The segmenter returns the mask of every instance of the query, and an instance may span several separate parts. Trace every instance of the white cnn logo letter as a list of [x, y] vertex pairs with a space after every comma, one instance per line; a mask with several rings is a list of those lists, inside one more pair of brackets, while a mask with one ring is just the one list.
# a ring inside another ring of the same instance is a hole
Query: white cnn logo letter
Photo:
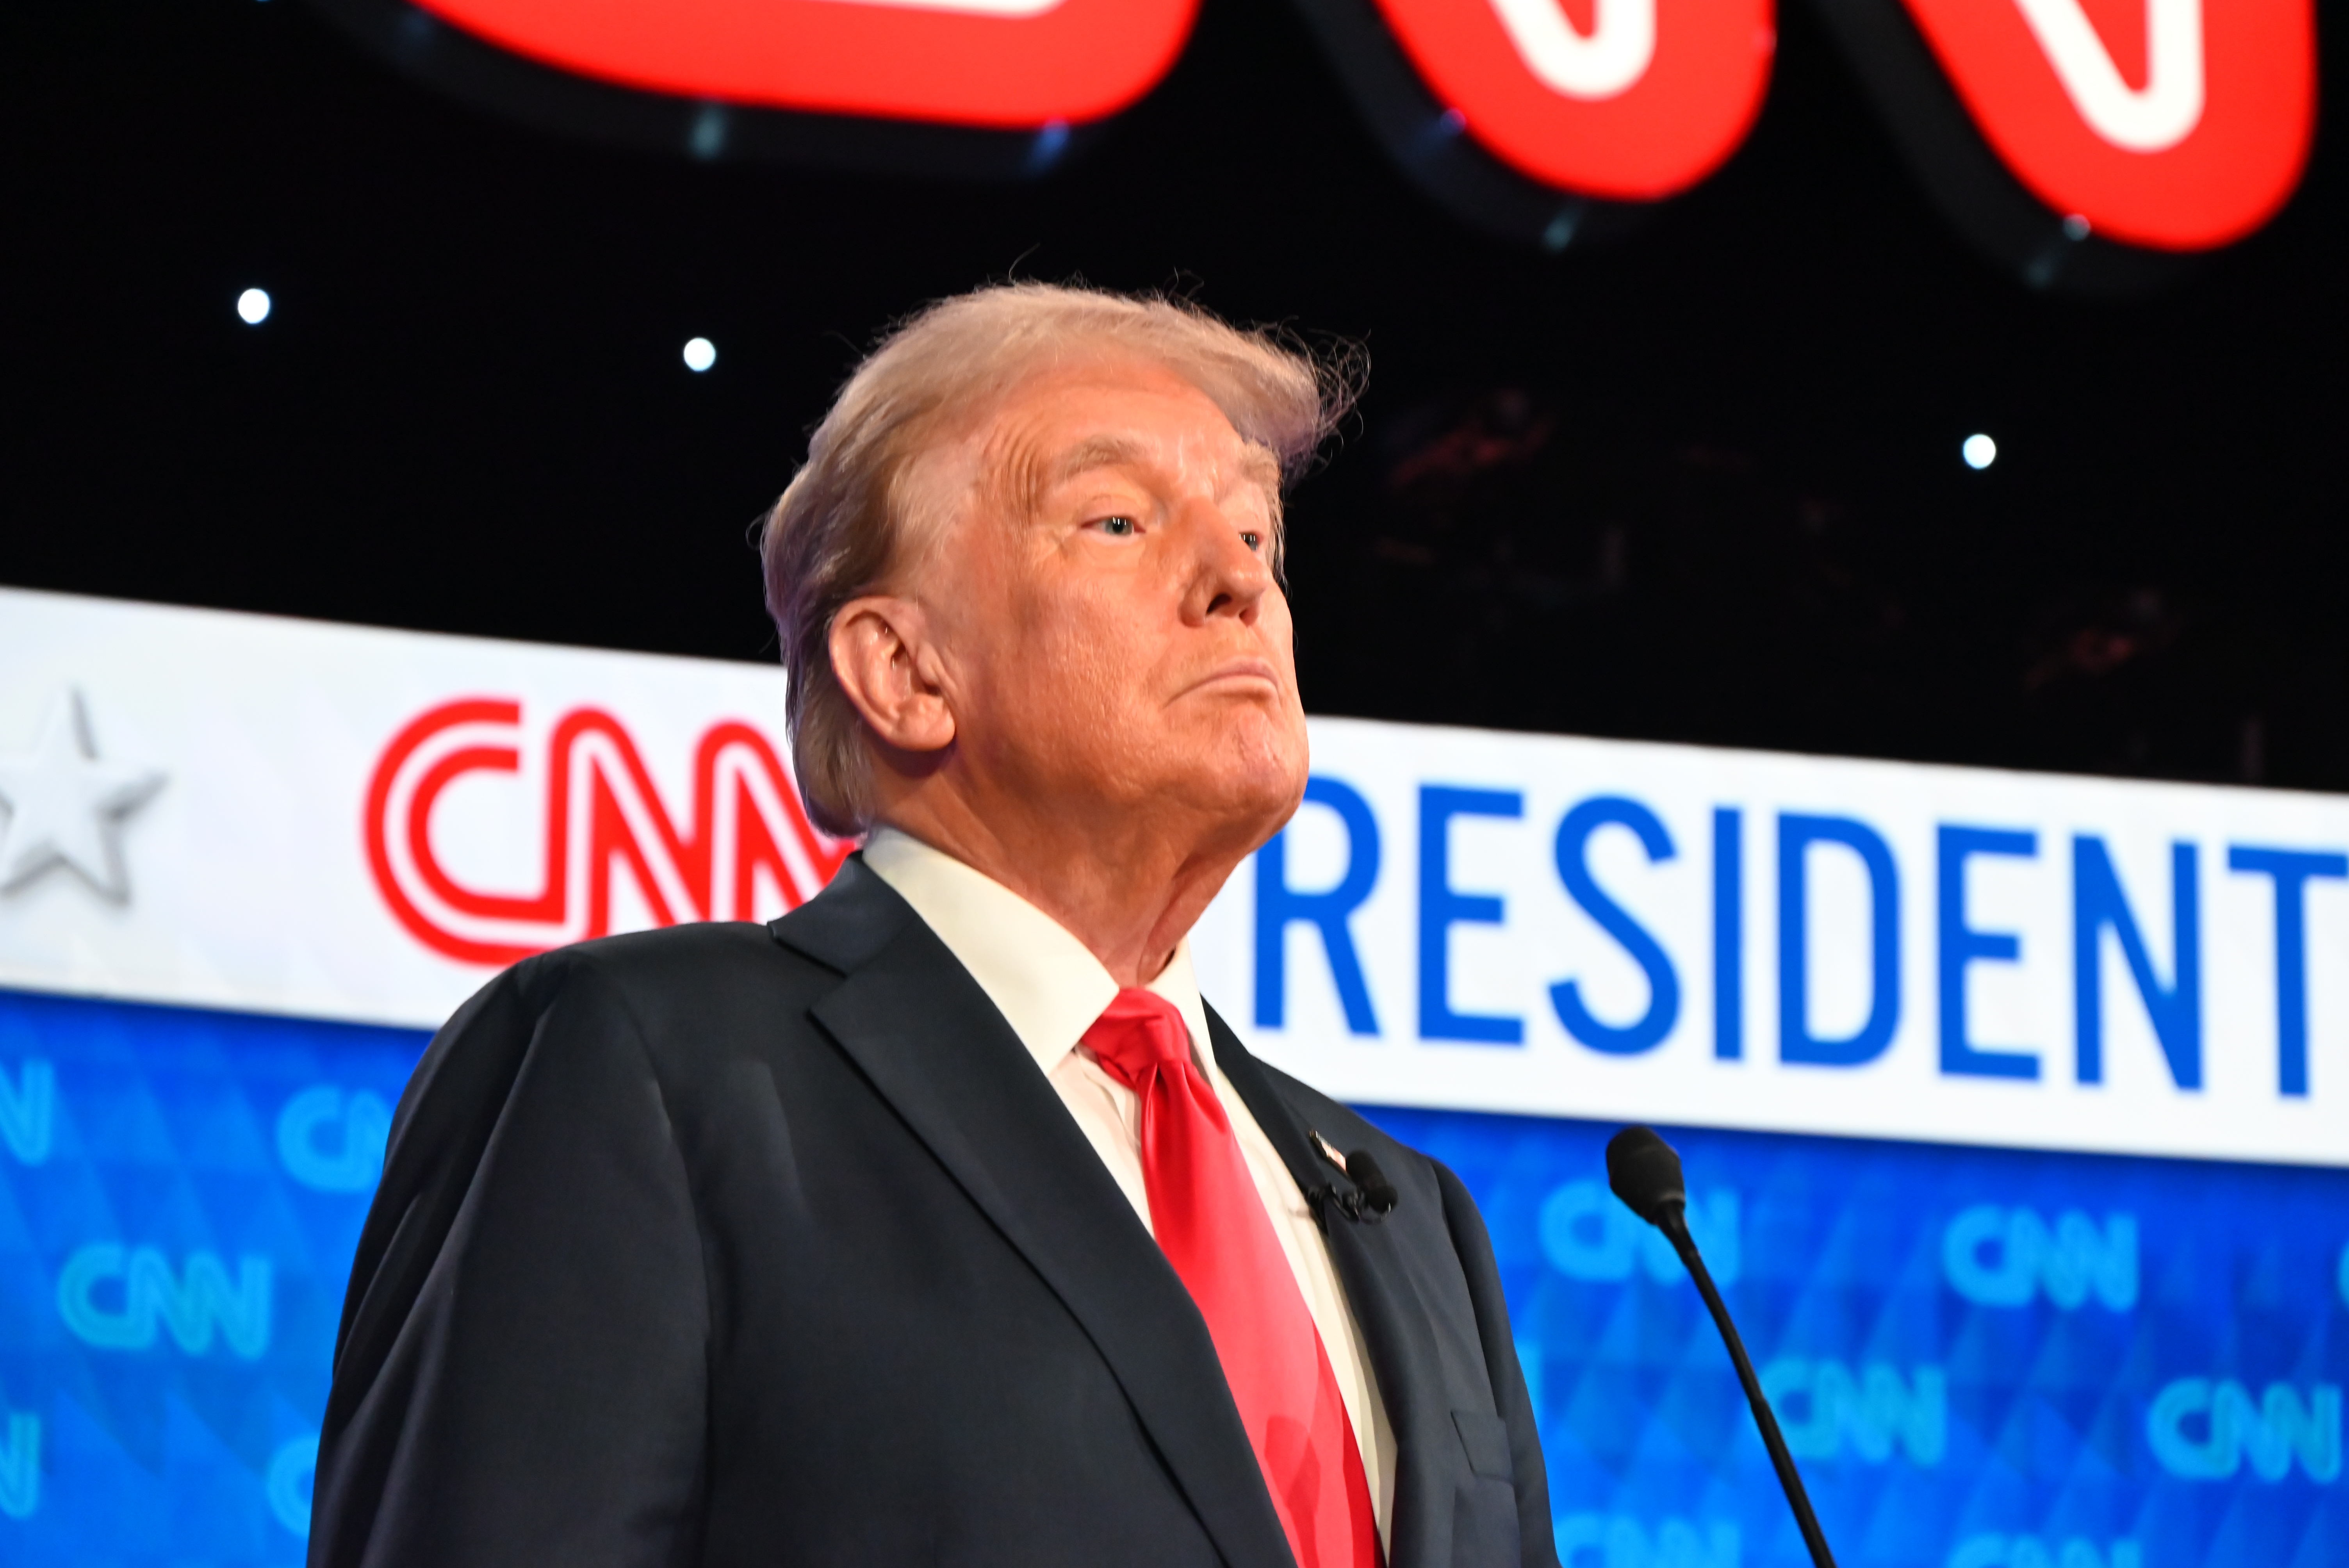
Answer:
[[1594, 29], [1588, 36], [1578, 32], [1566, 15], [1560, 0], [1491, 0], [1495, 9], [1513, 44], [1533, 74], [1551, 89], [1566, 97], [1598, 101], [1618, 96], [1635, 85], [1646, 72], [1656, 52], [1656, 0], [1595, 0]]
[[2019, 6], [2078, 113], [2101, 138], [2122, 150], [2145, 153], [2159, 152], [2178, 144], [2196, 128], [2204, 106], [2205, 83], [2201, 0], [2147, 0], [2147, 74], [2143, 89], [2129, 87], [2078, 0], [2016, 0]]

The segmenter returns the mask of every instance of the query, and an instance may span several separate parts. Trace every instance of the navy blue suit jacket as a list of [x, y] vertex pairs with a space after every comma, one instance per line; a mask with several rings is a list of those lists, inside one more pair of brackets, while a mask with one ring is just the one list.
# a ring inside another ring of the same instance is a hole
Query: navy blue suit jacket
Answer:
[[[651, 1565], [1134, 1564], [1287, 1568], [1292, 1560], [1200, 1315], [1181, 1283], [1008, 1023], [912, 908], [853, 857], [826, 892], [774, 923], [697, 925], [589, 943], [516, 965], [468, 1002], [434, 1040], [406, 1092], [348, 1289], [316, 1473], [312, 1568]], [[1486, 1231], [1459, 1181], [1336, 1103], [1257, 1062], [1212, 1017], [1215, 1057], [1303, 1186], [1348, 1182], [1310, 1150], [1308, 1130], [1374, 1155], [1400, 1194], [1392, 1214], [1368, 1223], [1325, 1205], [1330, 1245], [1399, 1445], [1390, 1557], [1394, 1568], [1554, 1564], [1545, 1472]]]

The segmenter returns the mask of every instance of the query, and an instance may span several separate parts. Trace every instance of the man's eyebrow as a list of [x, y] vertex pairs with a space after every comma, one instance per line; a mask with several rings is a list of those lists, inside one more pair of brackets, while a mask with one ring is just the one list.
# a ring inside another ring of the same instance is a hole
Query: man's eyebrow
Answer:
[[1145, 459], [1147, 454], [1143, 444], [1124, 436], [1111, 434], [1092, 437], [1078, 443], [1052, 465], [1048, 483], [1058, 484], [1096, 469], [1133, 465]]
[[1241, 477], [1259, 484], [1277, 498], [1280, 490], [1282, 472], [1279, 458], [1268, 447], [1251, 440], [1245, 446], [1240, 466]]
[[[1102, 434], [1080, 441], [1050, 467], [1045, 488], [1059, 485], [1094, 469], [1138, 465], [1148, 461], [1151, 454], [1147, 445], [1130, 437], [1117, 434]], [[1271, 449], [1253, 441], [1245, 444], [1237, 466], [1237, 477], [1278, 497], [1282, 479], [1281, 462]]]

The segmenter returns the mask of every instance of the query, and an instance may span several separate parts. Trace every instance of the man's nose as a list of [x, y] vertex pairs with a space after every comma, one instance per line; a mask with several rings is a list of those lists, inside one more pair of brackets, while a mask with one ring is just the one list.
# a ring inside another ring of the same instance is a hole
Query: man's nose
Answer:
[[[1182, 509], [1176, 531], [1189, 574], [1184, 606], [1186, 619], [1203, 622], [1219, 615], [1230, 615], [1252, 623], [1265, 596], [1275, 585], [1268, 555], [1270, 542], [1269, 524], [1258, 518], [1237, 516], [1204, 498]], [[1258, 536], [1258, 546], [1251, 549], [1245, 536], [1252, 531]]]

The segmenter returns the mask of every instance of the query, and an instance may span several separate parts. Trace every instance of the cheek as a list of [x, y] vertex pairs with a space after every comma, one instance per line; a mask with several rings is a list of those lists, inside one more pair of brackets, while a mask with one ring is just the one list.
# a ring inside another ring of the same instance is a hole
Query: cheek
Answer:
[[1061, 752], [1129, 744], [1143, 683], [1137, 676], [1131, 626], [1080, 600], [1025, 594], [1007, 603], [1004, 634], [997, 644], [989, 675], [996, 704], [1016, 733], [1037, 738], [1047, 748]]
[[1294, 624], [1285, 600], [1277, 599], [1264, 618], [1267, 638], [1278, 651], [1278, 655], [1293, 686], [1295, 676], [1294, 652]]
[[1280, 671], [1288, 707], [1299, 713], [1300, 726], [1302, 710], [1294, 653], [1294, 627], [1286, 601], [1276, 594], [1268, 603], [1259, 624], [1264, 644]]

